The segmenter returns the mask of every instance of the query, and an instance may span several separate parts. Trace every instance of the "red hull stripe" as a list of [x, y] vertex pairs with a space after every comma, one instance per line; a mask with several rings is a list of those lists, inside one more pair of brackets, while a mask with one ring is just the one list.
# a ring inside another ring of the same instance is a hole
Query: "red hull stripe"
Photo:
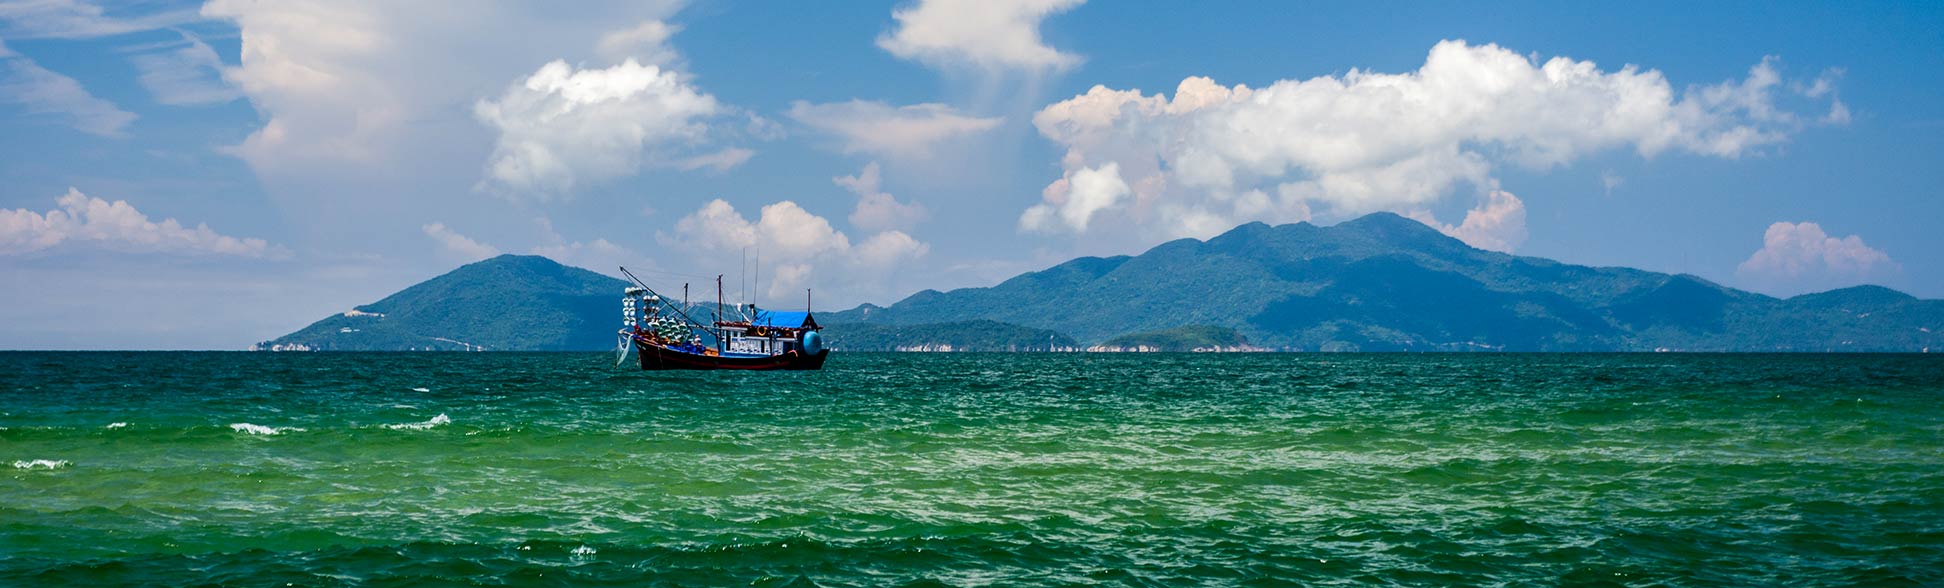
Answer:
[[635, 344], [641, 368], [645, 370], [715, 370], [720, 369], [743, 370], [819, 370], [830, 352], [826, 349], [814, 355], [805, 356], [794, 352], [781, 355], [760, 357], [726, 357], [697, 354], [679, 351], [637, 339]]

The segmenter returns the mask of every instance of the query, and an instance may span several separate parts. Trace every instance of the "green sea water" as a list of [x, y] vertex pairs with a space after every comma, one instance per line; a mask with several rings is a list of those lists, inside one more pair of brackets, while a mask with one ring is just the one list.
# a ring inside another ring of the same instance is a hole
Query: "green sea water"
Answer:
[[0, 353], [0, 585], [977, 586], [1066, 585], [1197, 586], [1348, 585], [1944, 585], [1944, 358], [1918, 355], [1455, 355], [837, 354], [820, 373], [641, 373], [599, 354]]

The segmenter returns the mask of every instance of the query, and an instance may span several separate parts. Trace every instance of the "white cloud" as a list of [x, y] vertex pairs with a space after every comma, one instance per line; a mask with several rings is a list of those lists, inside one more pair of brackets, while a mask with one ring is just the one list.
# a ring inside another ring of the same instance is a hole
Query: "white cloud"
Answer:
[[1738, 266], [1736, 276], [1748, 284], [1768, 292], [1792, 293], [1853, 285], [1892, 278], [1901, 272], [1901, 267], [1885, 253], [1866, 245], [1859, 236], [1831, 237], [1815, 222], [1794, 223], [1776, 222], [1765, 230], [1763, 247]]
[[1851, 121], [1851, 113], [1847, 106], [1838, 98], [1832, 100], [1830, 109], [1826, 115], [1821, 119], [1821, 122], [1828, 125], [1841, 126], [1848, 125]]
[[1820, 124], [1835, 126], [1846, 126], [1852, 121], [1852, 114], [1838, 94], [1837, 82], [1846, 72], [1840, 68], [1831, 68], [1826, 70], [1809, 84], [1795, 84], [1795, 89], [1800, 95], [1813, 99], [1828, 97], [1830, 101], [1830, 107], [1826, 114], [1819, 119]]
[[886, 158], [928, 158], [934, 145], [958, 137], [987, 131], [997, 126], [1003, 119], [967, 116], [947, 105], [931, 103], [894, 107], [883, 102], [853, 100], [841, 103], [813, 104], [798, 100], [787, 113], [800, 123], [819, 131], [835, 135], [842, 140], [842, 151], [846, 153], [867, 153]]
[[1038, 27], [1046, 17], [1079, 6], [1085, 0], [920, 0], [916, 5], [896, 10], [892, 14], [898, 23], [896, 30], [877, 38], [878, 46], [898, 57], [946, 67], [969, 66], [988, 70], [1017, 69], [1036, 71], [1065, 69], [1081, 63], [1080, 57], [1048, 47], [1041, 38]]
[[[112, 16], [96, 5], [75, 0], [27, 0], [0, 3], [0, 36], [16, 38], [53, 38], [76, 39], [91, 38], [151, 30], [200, 20], [194, 9], [172, 9], [141, 14]], [[136, 3], [129, 6], [139, 7], [144, 5]]]
[[856, 246], [852, 252], [853, 256], [857, 263], [867, 267], [876, 268], [890, 267], [900, 262], [921, 257], [929, 251], [929, 246], [901, 231], [891, 230], [878, 233]]
[[735, 264], [744, 251], [761, 258], [764, 291], [771, 299], [793, 298], [809, 286], [835, 295], [838, 300], [854, 299], [868, 293], [881, 293], [884, 284], [901, 264], [927, 255], [930, 246], [901, 231], [881, 231], [854, 245], [848, 236], [834, 228], [827, 220], [787, 200], [764, 206], [754, 222], [746, 218], [721, 199], [711, 201], [676, 223], [673, 233], [657, 235], [664, 246], [686, 249], [700, 254], [700, 262]]
[[668, 40], [682, 28], [657, 20], [647, 20], [634, 27], [612, 31], [601, 36], [596, 49], [604, 57], [614, 62], [621, 62], [631, 59], [644, 63], [666, 67], [679, 61], [679, 54], [669, 45]]
[[134, 114], [121, 110], [112, 103], [94, 96], [73, 79], [42, 67], [32, 60], [0, 45], [0, 102], [18, 105], [29, 113], [55, 116], [77, 130], [91, 134], [109, 137], [123, 137], [125, 127], [137, 118]]
[[[1343, 75], [1279, 81], [1262, 88], [1224, 87], [1199, 76], [1183, 80], [1172, 97], [1101, 87], [1042, 109], [1033, 119], [1041, 134], [1065, 148], [1063, 177], [1047, 187], [1043, 203], [1022, 213], [1021, 228], [1046, 228], [1050, 213], [1073, 205], [1064, 199], [1075, 177], [1114, 163], [1132, 194], [1088, 215], [1074, 208], [1072, 218], [1115, 217], [1106, 230], [1132, 231], [1151, 239], [1195, 235], [1250, 220], [1284, 221], [1307, 218], [1315, 206], [1337, 216], [1381, 210], [1418, 211], [1468, 185], [1489, 205], [1478, 212], [1481, 224], [1494, 218], [1495, 165], [1510, 164], [1540, 169], [1569, 164], [1592, 152], [1629, 147], [1645, 158], [1672, 150], [1726, 158], [1742, 157], [1781, 142], [1806, 123], [1774, 104], [1781, 78], [1772, 58], [1754, 65], [1747, 78], [1676, 92], [1660, 72], [1629, 66], [1605, 72], [1591, 62], [1558, 57], [1542, 62], [1497, 46], [1448, 41], [1434, 47], [1419, 70], [1395, 75], [1355, 70]], [[1063, 228], [1077, 233], [1103, 225], [1066, 222]], [[1485, 239], [1479, 242], [1516, 244], [1516, 239]], [[1495, 209], [1510, 221], [1511, 207]]]
[[45, 250], [67, 243], [94, 244], [109, 250], [140, 253], [172, 253], [225, 255], [249, 258], [272, 259], [289, 257], [289, 251], [256, 238], [239, 238], [218, 234], [205, 224], [189, 229], [173, 218], [155, 222], [125, 201], [108, 201], [86, 195], [71, 187], [68, 192], [57, 199], [59, 209], [41, 213], [24, 209], [0, 210], [0, 255], [18, 255]]
[[563, 61], [551, 61], [522, 82], [509, 88], [498, 101], [482, 100], [475, 105], [475, 115], [500, 134], [488, 168], [488, 187], [519, 195], [532, 195], [542, 198], [570, 194], [578, 183], [599, 181], [637, 172], [646, 149], [673, 148], [701, 139], [707, 126], [700, 120], [723, 111], [714, 98], [688, 85], [676, 74], [653, 65], [642, 65], [631, 59], [610, 68], [576, 70]]
[[422, 233], [434, 240], [440, 247], [441, 252], [446, 256], [466, 262], [481, 260], [499, 255], [501, 251], [496, 247], [475, 240], [455, 232], [442, 223], [435, 222], [421, 226]]
[[722, 172], [740, 165], [755, 155], [755, 151], [744, 148], [730, 147], [717, 152], [694, 156], [675, 160], [670, 163], [675, 167], [687, 171], [706, 168], [715, 172]]
[[229, 102], [241, 97], [241, 93], [221, 79], [222, 62], [213, 49], [199, 39], [182, 32], [182, 44], [163, 47], [163, 51], [134, 55], [129, 59], [140, 71], [139, 81], [159, 103], [173, 105], [203, 105]]
[[1455, 226], [1438, 222], [1428, 211], [1420, 210], [1411, 211], [1406, 215], [1477, 248], [1505, 252], [1512, 252], [1527, 239], [1525, 208], [1522, 201], [1513, 194], [1500, 190], [1492, 190], [1487, 194], [1484, 202], [1468, 212], [1460, 224]]
[[847, 219], [854, 228], [869, 230], [907, 229], [928, 217], [926, 209], [921, 204], [900, 202], [892, 195], [881, 190], [881, 171], [878, 162], [870, 162], [855, 176], [842, 176], [833, 178], [833, 182], [858, 196], [856, 207]]
[[1050, 232], [1058, 229], [1055, 221], [1076, 232], [1086, 232], [1089, 223], [1095, 214], [1115, 207], [1132, 194], [1132, 190], [1119, 174], [1119, 164], [1111, 162], [1097, 168], [1083, 168], [1049, 187], [1046, 203], [1033, 206], [1021, 217], [1020, 224], [1023, 229]]
[[481, 144], [480, 129], [465, 108], [486, 93], [532, 74], [536, 66], [559, 58], [575, 62], [594, 57], [596, 41], [619, 24], [662, 20], [678, 7], [674, 1], [587, 2], [565, 12], [548, 5], [485, 4], [452, 0], [393, 2], [381, 0], [292, 0], [272, 3], [243, 0], [211, 0], [202, 7], [203, 17], [233, 22], [241, 35], [240, 66], [225, 69], [225, 78], [241, 90], [265, 119], [263, 126], [233, 150], [261, 174], [315, 183], [320, 178], [368, 176], [386, 169], [411, 169], [422, 176], [432, 162], [476, 152], [459, 147]]

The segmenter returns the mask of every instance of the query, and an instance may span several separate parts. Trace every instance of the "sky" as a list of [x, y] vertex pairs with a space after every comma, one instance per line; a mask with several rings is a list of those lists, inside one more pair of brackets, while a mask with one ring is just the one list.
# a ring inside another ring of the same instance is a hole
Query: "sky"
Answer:
[[1689, 274], [1778, 297], [1867, 283], [1944, 298], [1944, 39], [1944, 6], [1936, 3], [1348, 3], [969, 0], [816, 3], [659, 0], [579, 3], [333, 2], [0, 0], [0, 348], [244, 349], [467, 263], [503, 253], [536, 254], [612, 275], [623, 264], [662, 290], [727, 275], [731, 296], [787, 309], [814, 287], [818, 310], [891, 303], [920, 290], [983, 286], [1083, 255], [1135, 254], [1172, 238], [1206, 238], [1246, 222], [1331, 224], [1380, 210], [1401, 213], [1481, 248], [1587, 264]]

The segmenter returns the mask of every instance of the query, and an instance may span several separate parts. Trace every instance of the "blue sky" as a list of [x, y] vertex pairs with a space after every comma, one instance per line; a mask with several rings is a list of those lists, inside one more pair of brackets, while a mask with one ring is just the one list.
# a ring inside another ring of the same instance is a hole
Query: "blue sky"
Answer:
[[1944, 11], [1935, 4], [1731, 4], [1167, 3], [1049, 0], [864, 3], [588, 2], [564, 13], [547, 4], [343, 2], [94, 4], [72, 0], [0, 1], [0, 325], [0, 348], [242, 348], [495, 252], [536, 253], [606, 273], [623, 263], [665, 286], [738, 270], [744, 250], [762, 255], [758, 301], [791, 301], [815, 286], [821, 307], [891, 302], [920, 289], [985, 285], [1079, 255], [1130, 254], [1171, 238], [1208, 236], [1245, 221], [1333, 223], [1377, 210], [1402, 212], [1481, 247], [1572, 262], [1688, 273], [1777, 296], [1873, 282], [1932, 298], [1944, 296], [1944, 197]]

